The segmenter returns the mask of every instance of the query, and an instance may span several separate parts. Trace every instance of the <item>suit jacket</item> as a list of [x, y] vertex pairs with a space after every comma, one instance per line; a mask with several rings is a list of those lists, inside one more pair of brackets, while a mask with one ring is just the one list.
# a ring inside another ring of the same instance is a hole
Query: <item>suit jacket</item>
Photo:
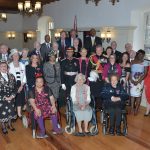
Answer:
[[[10, 52], [8, 52], [7, 55], [7, 61], [10, 62], [10, 60], [9, 56]], [[3, 60], [2, 55], [2, 53], [0, 53], [0, 60]]]
[[66, 48], [70, 47], [69, 39], [67, 37], [65, 40], [65, 50], [63, 51], [61, 43], [61, 39], [60, 39], [57, 41], [58, 45], [59, 48], [58, 48], [60, 52], [59, 53], [60, 58], [63, 59], [66, 57]]
[[41, 52], [41, 56], [43, 59], [43, 63], [48, 61], [48, 55], [52, 48], [52, 46], [49, 42], [50, 45], [50, 48], [47, 47], [46, 43], [44, 43], [41, 45], [40, 54]]
[[122, 57], [122, 53], [121, 52], [116, 50], [114, 54], [116, 55], [116, 63], [120, 63]]
[[85, 41], [84, 46], [88, 51], [88, 57], [93, 51], [94, 53], [97, 45], [102, 45], [102, 39], [99, 37], [95, 36], [95, 41], [93, 47], [92, 44], [91, 36], [90, 36], [86, 38]]
[[[81, 49], [82, 47], [82, 40], [81, 39], [77, 37], [79, 41], [79, 45], [78, 45]], [[69, 46], [71, 47], [71, 37], [68, 38], [69, 42]]]

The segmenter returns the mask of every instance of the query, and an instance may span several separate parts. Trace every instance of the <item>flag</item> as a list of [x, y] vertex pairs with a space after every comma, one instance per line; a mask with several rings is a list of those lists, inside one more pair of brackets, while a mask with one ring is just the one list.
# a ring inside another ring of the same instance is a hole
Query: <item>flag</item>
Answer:
[[77, 16], [75, 16], [74, 19], [74, 29], [77, 33]]

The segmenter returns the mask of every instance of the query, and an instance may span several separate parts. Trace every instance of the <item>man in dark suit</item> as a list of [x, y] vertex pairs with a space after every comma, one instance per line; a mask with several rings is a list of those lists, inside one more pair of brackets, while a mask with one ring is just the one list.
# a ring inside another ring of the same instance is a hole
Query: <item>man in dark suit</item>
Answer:
[[78, 45], [81, 50], [82, 46], [82, 42], [80, 38], [79, 39], [77, 35], [77, 33], [73, 28], [70, 32], [69, 43], [70, 45], [68, 46], [73, 47], [73, 43], [74, 39], [78, 38], [78, 39], [79, 41], [79, 45]]
[[120, 63], [122, 55], [122, 53], [121, 52], [117, 50], [117, 45], [116, 41], [112, 41], [111, 44], [111, 46], [113, 50], [113, 54], [117, 55], [116, 56], [116, 63]]
[[88, 55], [93, 54], [91, 53], [95, 53], [95, 50], [97, 45], [101, 45], [102, 47], [102, 39], [101, 38], [96, 36], [96, 31], [93, 27], [90, 31], [90, 36], [85, 39], [84, 46], [88, 51]]
[[0, 60], [7, 61], [9, 62], [10, 61], [9, 57], [9, 53], [10, 54], [8, 50], [8, 46], [4, 44], [1, 44], [0, 49]]
[[47, 35], [45, 35], [45, 42], [41, 45], [41, 49], [40, 50], [41, 56], [43, 59], [43, 63], [48, 61], [48, 55], [51, 50], [51, 46], [52, 48], [50, 41], [50, 37], [47, 33]]
[[62, 59], [66, 58], [66, 48], [68, 48], [70, 44], [69, 45], [69, 41], [66, 35], [66, 32], [64, 31], [63, 30], [60, 34], [60, 40], [59, 38], [58, 43], [59, 47], [58, 45], [59, 49], [59, 53], [60, 59]]

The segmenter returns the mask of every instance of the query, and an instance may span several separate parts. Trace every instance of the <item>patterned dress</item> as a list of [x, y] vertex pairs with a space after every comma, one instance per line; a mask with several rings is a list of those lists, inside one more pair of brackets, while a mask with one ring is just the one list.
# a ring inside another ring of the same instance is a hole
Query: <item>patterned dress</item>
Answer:
[[52, 115], [51, 105], [49, 97], [52, 96], [51, 90], [47, 87], [43, 88], [43, 89], [41, 93], [38, 93], [36, 89], [34, 87], [33, 90], [29, 92], [29, 98], [35, 99], [35, 104], [37, 108], [41, 110], [42, 116], [44, 118], [50, 117], [51, 113]]
[[8, 122], [8, 120], [14, 119], [18, 118], [17, 117], [15, 110], [15, 99], [14, 99], [10, 101], [6, 101], [4, 97], [8, 97], [13, 96], [15, 97], [17, 89], [15, 79], [13, 75], [11, 74], [7, 74], [8, 78], [8, 81], [3, 77], [1, 73], [0, 74], [0, 122]]
[[126, 81], [127, 72], [128, 73], [132, 72], [129, 70], [131, 70], [130, 67], [122, 67], [122, 72], [120, 80], [121, 85], [124, 87], [125, 91], [129, 94], [130, 92], [129, 81]]
[[[138, 81], [143, 74], [144, 74], [144, 70], [145, 66], [149, 65], [144, 61], [145, 62], [143, 62], [139, 64], [132, 64], [131, 67], [131, 72], [132, 80], [137, 81]], [[143, 91], [143, 87], [144, 81], [141, 81], [143, 82], [136, 84], [138, 85], [134, 85], [134, 84], [130, 82], [130, 95], [133, 97], [139, 97], [141, 96]]]

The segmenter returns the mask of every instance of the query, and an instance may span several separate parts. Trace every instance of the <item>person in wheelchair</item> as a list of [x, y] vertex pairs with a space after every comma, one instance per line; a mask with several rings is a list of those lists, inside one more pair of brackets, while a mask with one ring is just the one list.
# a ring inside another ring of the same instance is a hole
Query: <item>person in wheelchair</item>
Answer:
[[106, 84], [102, 90], [101, 95], [103, 99], [104, 103], [105, 110], [106, 108], [109, 114], [110, 122], [109, 134], [112, 135], [114, 135], [115, 125], [116, 127], [116, 133], [118, 136], [122, 135], [121, 130], [121, 117], [122, 111], [125, 107], [125, 103], [129, 96], [128, 95], [121, 84], [117, 81], [119, 81], [119, 78], [117, 74], [112, 74], [110, 77], [110, 83]]
[[[79, 136], [91, 135], [88, 129], [88, 124], [89, 122], [92, 118], [92, 110], [89, 104], [91, 100], [90, 93], [90, 87], [84, 83], [86, 80], [85, 76], [82, 74], [80, 73], [76, 76], [75, 80], [76, 84], [71, 87], [71, 94], [70, 94], [73, 104], [73, 111], [75, 115], [77, 122], [79, 130], [79, 132], [74, 135]], [[82, 129], [81, 125], [83, 120], [84, 122], [84, 134]]]
[[57, 111], [55, 104], [55, 100], [49, 87], [44, 86], [44, 81], [43, 77], [39, 76], [37, 78], [36, 76], [35, 87], [31, 90], [29, 92], [29, 101], [34, 112], [34, 118], [37, 122], [40, 129], [40, 134], [36, 136], [38, 137], [36, 138], [46, 138], [47, 136], [45, 132], [44, 121], [45, 118], [50, 118], [52, 122], [52, 130], [54, 134], [58, 134], [62, 133], [62, 129], [60, 128], [58, 128], [58, 124]]

